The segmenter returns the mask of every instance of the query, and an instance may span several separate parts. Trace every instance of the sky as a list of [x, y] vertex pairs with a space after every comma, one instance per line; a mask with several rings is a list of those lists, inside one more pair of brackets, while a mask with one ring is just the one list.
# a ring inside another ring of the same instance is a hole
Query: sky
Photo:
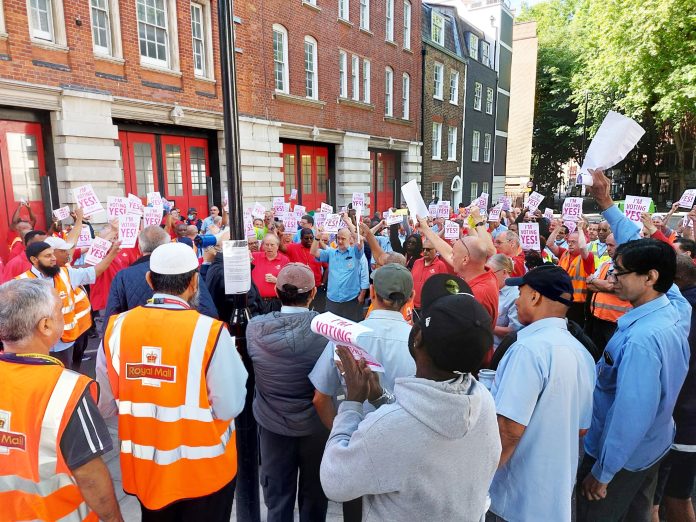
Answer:
[[515, 10], [519, 13], [522, 2], [525, 1], [529, 5], [533, 5], [539, 3], [540, 3], [545, 0], [510, 0], [511, 7], [517, 9]]

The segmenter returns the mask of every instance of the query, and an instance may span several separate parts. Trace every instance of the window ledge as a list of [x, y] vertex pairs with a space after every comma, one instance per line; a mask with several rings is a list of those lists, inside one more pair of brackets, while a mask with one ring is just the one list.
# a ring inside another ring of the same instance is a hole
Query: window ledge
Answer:
[[454, 106], [458, 106], [458, 102], [457, 102], [450, 100], [449, 103], [450, 104]]
[[351, 107], [353, 107], [364, 110], [374, 111], [375, 107], [374, 104], [366, 103], [361, 101], [344, 98], [338, 98], [337, 103]]
[[305, 7], [309, 8], [309, 9], [317, 12], [321, 12], [321, 8], [320, 7], [316, 5], [306, 1], [302, 1], [302, 5]]
[[210, 78], [196, 75], [194, 77], [196, 81], [198, 81], [211, 84], [214, 85], [217, 83], [215, 79]]
[[440, 161], [443, 159], [440, 157], [432, 157], [431, 159], [435, 161]]
[[36, 39], [32, 38], [31, 41], [32, 45], [38, 47], [45, 49], [54, 51], [67, 52], [69, 51], [69, 47], [65, 45], [55, 43], [44, 40]]
[[8, 33], [0, 31], [0, 40], [7, 40], [9, 36]]
[[448, 158], [447, 161], [450, 162], [457, 162], [457, 159], [455, 158]]
[[125, 63], [125, 59], [117, 57], [102, 54], [94, 52], [94, 56], [95, 60], [104, 61], [116, 64], [122, 65]]
[[354, 27], [354, 24], [348, 20], [344, 19], [339, 17], [337, 20], [340, 23], [352, 28]]
[[409, 48], [403, 48], [402, 50], [407, 53], [412, 55], [414, 54], [413, 51]]
[[387, 116], [385, 116], [384, 119], [385, 122], [404, 126], [412, 126], [413, 122], [410, 120], [406, 120], [398, 118]]
[[295, 95], [284, 93], [285, 92], [276, 91], [272, 96], [279, 101], [291, 103], [305, 106], [310, 107], [323, 109], [326, 104], [326, 102], [321, 101]]
[[482, 112], [481, 108], [479, 108], [473, 107], [473, 109], [479, 112]]
[[433, 95], [433, 99], [440, 101], [443, 101], [443, 97], [441, 96], [439, 96]]
[[390, 45], [396, 48], [398, 47], [395, 41], [391, 40], [385, 40], [385, 43]]
[[369, 30], [370, 29], [362, 28], [362, 27], [358, 30], [363, 33], [369, 36], [374, 36], [374, 33]]
[[146, 70], [150, 71], [164, 74], [176, 77], [181, 78], [183, 75], [181, 71], [175, 71], [167, 68], [161, 67], [144, 62], [141, 59], [140, 67]]

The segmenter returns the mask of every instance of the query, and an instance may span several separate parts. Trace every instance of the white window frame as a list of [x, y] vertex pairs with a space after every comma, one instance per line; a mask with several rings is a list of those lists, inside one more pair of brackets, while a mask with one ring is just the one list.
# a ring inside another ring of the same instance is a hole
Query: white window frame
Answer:
[[454, 105], [458, 105], [458, 98], [459, 76], [459, 72], [453, 69], [450, 73], [450, 94], [449, 103]]
[[412, 14], [412, 6], [409, 0], [404, 0], [403, 25], [403, 48], [407, 50], [411, 50], [411, 36]]
[[474, 91], [473, 108], [476, 110], [481, 111], [482, 105], [482, 84], [476, 81], [474, 87]]
[[191, 2], [191, 6], [196, 5], [202, 10], [202, 14], [204, 55], [204, 64], [205, 68], [202, 74], [195, 69], [195, 59], [194, 62], [194, 73], [197, 78], [212, 79], [214, 78], [213, 44], [212, 37], [212, 24], [210, 0], [197, 0]]
[[347, 61], [347, 53], [341, 49], [339, 52], [339, 97], [344, 98], [348, 98]]
[[[32, 42], [45, 45], [50, 45], [58, 47], [67, 47], [67, 43], [63, 0], [46, 0], [48, 24], [49, 31], [43, 31], [32, 26], [32, 14], [31, 0], [27, 0], [26, 4], [27, 8], [27, 14], [30, 36]], [[5, 27], [1, 27], [1, 32], [5, 31]], [[0, 8], [4, 8], [4, 6], [0, 6]]]
[[492, 135], [489, 133], [485, 133], [484, 136], [483, 159], [483, 163], [490, 163], [491, 159], [491, 147]]
[[485, 64], [486, 66], [490, 66], [490, 45], [487, 41], [482, 41], [481, 44], [481, 62]]
[[338, 15], [339, 19], [341, 19], [345, 21], [349, 21], [349, 0], [338, 0]]
[[472, 59], [478, 60], [479, 52], [478, 48], [479, 44], [479, 37], [471, 33], [469, 35], [469, 54]]
[[441, 154], [442, 124], [437, 122], [433, 122], [432, 127], [432, 160], [441, 160]]
[[[305, 74], [305, 94], [307, 98], [317, 100], [319, 99], [318, 92], [318, 45], [316, 39], [308, 35], [304, 36], [304, 55], [303, 53], [305, 68], [304, 66]], [[306, 56], [307, 52], [307, 44], [312, 45], [312, 68], [311, 70], [307, 68], [307, 60]], [[311, 85], [312, 89], [312, 93], [307, 92], [309, 89], [308, 76], [311, 72], [312, 76], [312, 81]]]
[[360, 60], [358, 56], [354, 55], [353, 54], [351, 62], [351, 73], [352, 95], [352, 99], [356, 101], [360, 101]]
[[[112, 39], [110, 6], [108, 0], [103, 0], [104, 8], [93, 3], [100, 0], [89, 0], [90, 16], [93, 44], [93, 50], [95, 54], [110, 56], [112, 52]], [[106, 31], [106, 46], [98, 44], [95, 38], [95, 12], [103, 13], [106, 23], [104, 28]]]
[[402, 119], [406, 120], [410, 120], [410, 77], [407, 73], [403, 73], [402, 78]]
[[386, 0], [385, 9], [385, 40], [389, 42], [394, 42], [394, 0]]
[[[289, 94], [289, 73], [288, 50], [288, 33], [286, 28], [279, 24], [273, 24], [273, 35], [272, 46], [274, 65], [273, 71], [274, 73], [274, 85], [275, 91]], [[275, 42], [276, 34], [282, 35], [283, 53], [282, 62], [276, 61], [275, 50]], [[282, 75], [283, 87], [279, 89], [276, 82], [276, 64], [281, 62], [283, 66]]]
[[485, 193], [490, 195], [489, 188], [489, 182], [482, 182], [481, 189], [481, 193]]
[[476, 162], [480, 161], [480, 131], [474, 130], [472, 134], [472, 162]]
[[479, 198], [480, 195], [478, 189], [478, 182], [471, 182], [470, 187], [470, 200], [473, 204], [475, 200]]
[[457, 142], [458, 128], [454, 126], [448, 126], [448, 161], [457, 161]]
[[443, 182], [439, 181], [436, 181], [431, 183], [431, 199], [438, 198], [438, 202], [442, 200], [443, 188]]
[[492, 88], [488, 87], [486, 90], [487, 95], [486, 98], [486, 113], [490, 115], [494, 114], [493, 113], [493, 102], [494, 92]]
[[439, 45], [444, 47], [444, 41], [445, 19], [443, 15], [433, 10], [431, 12], [431, 40]]
[[0, 37], [4, 38], [7, 37], [4, 12], [3, 0], [0, 0]]
[[393, 69], [388, 66], [385, 69], [385, 117], [393, 117]]
[[444, 74], [444, 65], [438, 62], [434, 62], [433, 69], [433, 79], [434, 85], [433, 92], [433, 96], [435, 99], [442, 100], [444, 87], [443, 88]]
[[[180, 72], [179, 63], [178, 30], [177, 21], [176, 0], [163, 0], [165, 13], [166, 25], [165, 29], [166, 33], [166, 51], [167, 55], [166, 60], [163, 60], [142, 55], [139, 48], [140, 62], [141, 66], [148, 66], [161, 69], [171, 70], [176, 72]], [[137, 0], [136, 1], [136, 25], [138, 32], [141, 21], [138, 17], [137, 12]], [[138, 35], [138, 48], [140, 43], [140, 39]]]
[[360, 28], [366, 31], [370, 31], [370, 0], [360, 0], [360, 21], [359, 19]]
[[369, 104], [371, 99], [371, 62], [367, 59], [363, 59], [363, 102]]

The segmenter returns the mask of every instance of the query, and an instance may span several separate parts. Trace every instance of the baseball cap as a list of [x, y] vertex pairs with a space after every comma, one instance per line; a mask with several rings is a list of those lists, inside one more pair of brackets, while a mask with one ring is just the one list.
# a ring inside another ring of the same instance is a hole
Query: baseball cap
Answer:
[[306, 265], [299, 263], [289, 263], [282, 268], [278, 274], [276, 284], [276, 288], [283, 290], [284, 285], [291, 285], [297, 288], [298, 293], [305, 293], [311, 291], [315, 286], [315, 278], [313, 273]]
[[407, 299], [410, 297], [413, 290], [413, 279], [411, 274], [406, 267], [395, 263], [391, 263], [381, 267], [372, 273], [372, 278], [373, 284], [376, 294], [382, 298], [392, 300], [396, 298]]
[[47, 249], [52, 248], [51, 245], [44, 241], [39, 241], [41, 242], [36, 242], [31, 244], [26, 247], [25, 252], [27, 259], [29, 260], [33, 257], [37, 257], [40, 253]]
[[197, 212], [196, 208], [192, 207], [188, 209], [188, 214], [192, 214], [193, 213], [197, 214]]
[[176, 243], [169, 243], [158, 246], [152, 253], [150, 259], [150, 270], [155, 273], [163, 275], [171, 275], [184, 274], [199, 268], [199, 264], [197, 258], [191, 247], [178, 242]]
[[50, 245], [52, 248], [62, 250], [70, 250], [75, 244], [66, 242], [64, 239], [57, 237], [47, 237], [44, 242]]
[[[544, 264], [529, 271], [521, 277], [511, 278], [506, 279], [505, 284], [508, 286], [518, 286], [528, 285], [546, 298], [559, 302], [568, 306], [572, 305], [573, 287], [570, 277], [566, 271], [558, 266], [550, 264]], [[563, 294], [567, 294], [570, 298], [563, 297]]]
[[461, 278], [457, 276], [449, 274], [435, 274], [427, 279], [423, 286], [421, 293], [421, 309], [423, 312], [433, 303], [441, 297], [463, 293], [473, 295], [470, 286]]

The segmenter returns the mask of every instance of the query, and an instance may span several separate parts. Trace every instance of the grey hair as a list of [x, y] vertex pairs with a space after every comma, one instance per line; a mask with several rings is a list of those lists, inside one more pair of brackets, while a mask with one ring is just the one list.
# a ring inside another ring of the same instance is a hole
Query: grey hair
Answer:
[[139, 248], [143, 254], [151, 254], [157, 247], [170, 242], [170, 236], [165, 230], [158, 226], [154, 225], [143, 228], [139, 235]]
[[7, 342], [18, 342], [30, 337], [41, 319], [53, 316], [56, 297], [51, 282], [37, 279], [19, 279], [9, 281], [0, 286], [0, 339]]
[[518, 245], [519, 247], [520, 243], [520, 239], [518, 234], [513, 231], [508, 230], [504, 232], [505, 235], [508, 240]]
[[404, 255], [396, 252], [390, 252], [386, 254], [386, 259], [384, 264], [398, 264], [404, 266], [407, 264], [406, 259]]

